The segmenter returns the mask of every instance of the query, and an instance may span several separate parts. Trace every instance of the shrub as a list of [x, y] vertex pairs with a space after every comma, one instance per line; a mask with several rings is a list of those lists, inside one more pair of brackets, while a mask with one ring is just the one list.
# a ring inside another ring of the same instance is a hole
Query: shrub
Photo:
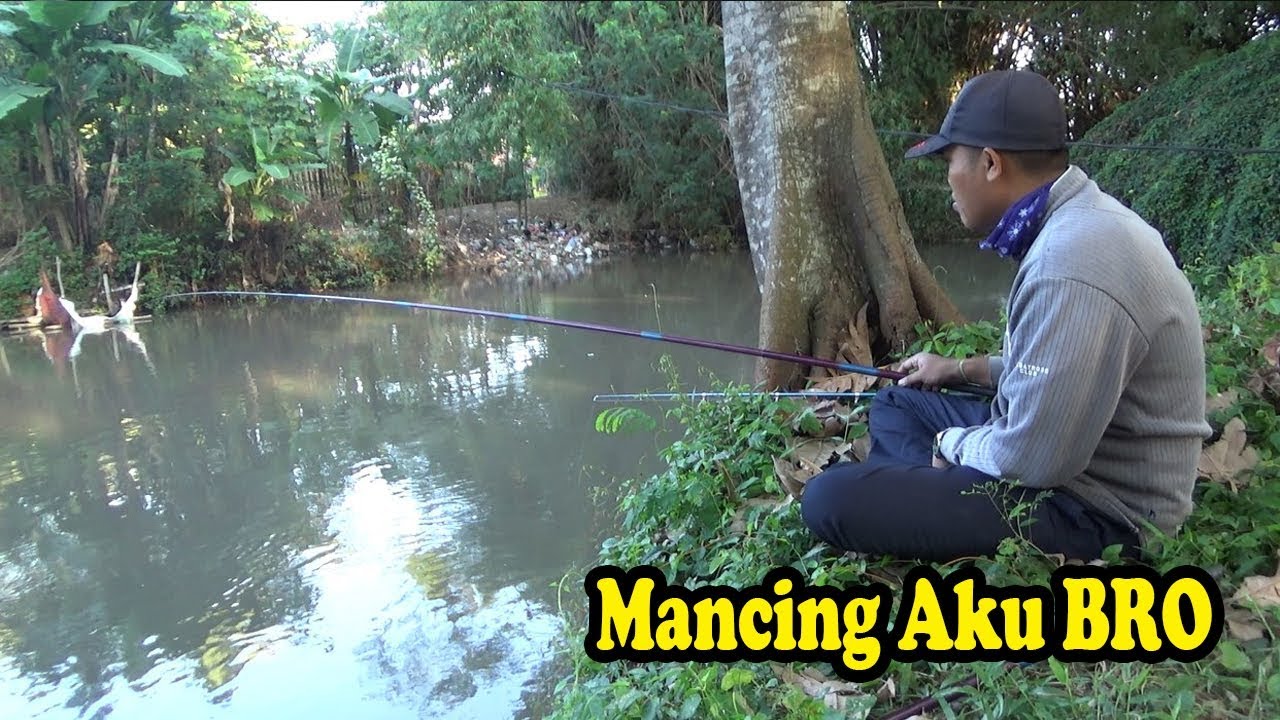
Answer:
[[[1280, 167], [1280, 154], [1133, 151], [1085, 147], [1074, 151], [1074, 161], [1090, 173], [1103, 189], [1119, 197], [1159, 229], [1184, 262], [1223, 268], [1249, 255], [1267, 251], [1280, 234], [1280, 197], [1276, 180]], [[1273, 33], [1250, 42], [1237, 52], [1202, 64], [1126, 104], [1084, 136], [1085, 142], [1218, 147], [1260, 147], [1280, 150], [1280, 58], [1280, 35]]]

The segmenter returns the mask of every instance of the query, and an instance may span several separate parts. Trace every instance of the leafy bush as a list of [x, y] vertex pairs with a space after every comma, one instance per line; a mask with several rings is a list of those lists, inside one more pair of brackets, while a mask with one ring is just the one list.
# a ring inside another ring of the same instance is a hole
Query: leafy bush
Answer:
[[39, 271], [42, 267], [49, 272], [50, 280], [54, 279], [53, 270], [58, 251], [44, 227], [22, 235], [15, 249], [14, 260], [0, 271], [0, 319], [11, 319], [31, 313], [33, 309], [32, 295], [40, 285]]
[[[1280, 170], [1280, 154], [1235, 154], [1204, 152], [1127, 151], [1101, 148], [1082, 148], [1074, 152], [1074, 161], [1090, 173], [1102, 188], [1122, 199], [1157, 227], [1186, 263], [1223, 268], [1249, 255], [1269, 250], [1280, 227], [1280, 198], [1275, 177]], [[1250, 42], [1234, 53], [1200, 65], [1162, 85], [1154, 87], [1098, 124], [1082, 139], [1087, 142], [1218, 147], [1260, 147], [1280, 150], [1280, 57], [1280, 35], [1273, 33]]]

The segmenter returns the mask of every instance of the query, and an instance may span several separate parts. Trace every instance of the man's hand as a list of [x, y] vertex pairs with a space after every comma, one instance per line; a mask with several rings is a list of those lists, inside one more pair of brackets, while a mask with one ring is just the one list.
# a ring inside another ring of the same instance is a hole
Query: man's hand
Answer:
[[935, 391], [943, 386], [961, 383], [960, 361], [922, 352], [908, 357], [896, 366], [895, 371], [907, 373], [907, 376], [898, 381], [900, 385], [911, 387], [921, 387], [927, 390]]
[[935, 455], [932, 459], [932, 467], [938, 469], [942, 469], [952, 466], [945, 458]]

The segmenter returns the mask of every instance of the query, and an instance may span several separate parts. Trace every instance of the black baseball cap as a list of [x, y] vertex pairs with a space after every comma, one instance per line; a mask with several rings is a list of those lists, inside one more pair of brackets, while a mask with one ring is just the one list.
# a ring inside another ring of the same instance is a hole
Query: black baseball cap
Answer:
[[964, 85], [951, 106], [937, 134], [910, 148], [906, 153], [906, 158], [915, 158], [938, 153], [953, 144], [1009, 150], [1059, 150], [1066, 147], [1067, 120], [1064, 107], [1056, 89], [1045, 77], [1031, 71], [1003, 70], [989, 72], [972, 78]]

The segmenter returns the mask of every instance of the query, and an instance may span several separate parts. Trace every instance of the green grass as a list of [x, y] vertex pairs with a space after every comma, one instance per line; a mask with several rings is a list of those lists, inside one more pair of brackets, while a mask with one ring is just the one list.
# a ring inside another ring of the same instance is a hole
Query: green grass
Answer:
[[[562, 588], [569, 630], [564, 645], [569, 671], [556, 687], [556, 718], [875, 718], [920, 698], [946, 692], [975, 674], [979, 682], [959, 700], [929, 713], [930, 718], [1271, 718], [1280, 717], [1280, 649], [1272, 639], [1280, 635], [1280, 613], [1276, 609], [1235, 611], [1264, 629], [1261, 640], [1238, 640], [1227, 630], [1209, 655], [1194, 663], [1043, 662], [1006, 669], [1005, 663], [892, 663], [878, 680], [852, 685], [834, 677], [829, 664], [596, 663], [584, 653], [586, 599], [582, 589], [584, 571], [566, 576]], [[734, 396], [724, 402], [678, 405], [667, 416], [683, 426], [686, 434], [663, 452], [669, 468], [651, 478], [631, 480], [620, 503], [617, 534], [603, 543], [598, 562], [629, 568], [648, 563], [662, 570], [668, 582], [692, 588], [707, 585], [752, 586], [774, 566], [793, 566], [813, 585], [889, 584], [896, 600], [901, 598], [900, 582], [912, 564], [879, 557], [850, 557], [832, 551], [809, 534], [794, 503], [776, 507], [783, 494], [774, 477], [773, 462], [798, 430], [811, 430], [812, 415], [796, 404], [745, 394], [745, 387], [721, 387]], [[1258, 295], [1258, 287], [1280, 287], [1280, 260], [1274, 255], [1247, 260], [1221, 278], [1198, 276], [1204, 324], [1215, 328], [1207, 352], [1212, 389], [1237, 388], [1240, 401], [1210, 417], [1217, 428], [1232, 416], [1243, 419], [1261, 460], [1238, 491], [1203, 480], [1196, 489], [1196, 509], [1178, 536], [1158, 538], [1148, 546], [1147, 564], [1161, 572], [1186, 564], [1206, 569], [1229, 600], [1246, 577], [1275, 575], [1280, 547], [1280, 425], [1274, 396], [1245, 389], [1250, 375], [1265, 364], [1257, 348], [1280, 330], [1280, 306]], [[1010, 539], [994, 558], [973, 561], [992, 585], [1045, 584], [1059, 563], [1023, 540]], [[926, 328], [920, 345], [945, 355], [990, 351], [1001, 336], [999, 326], [986, 323], [963, 327]], [[815, 667], [843, 694], [820, 699], [779, 677], [784, 666], [796, 672]], [[634, 417], [609, 417], [602, 430], [649, 426]], [[935, 566], [944, 576], [956, 566]], [[854, 422], [850, 433], [866, 430]]]

